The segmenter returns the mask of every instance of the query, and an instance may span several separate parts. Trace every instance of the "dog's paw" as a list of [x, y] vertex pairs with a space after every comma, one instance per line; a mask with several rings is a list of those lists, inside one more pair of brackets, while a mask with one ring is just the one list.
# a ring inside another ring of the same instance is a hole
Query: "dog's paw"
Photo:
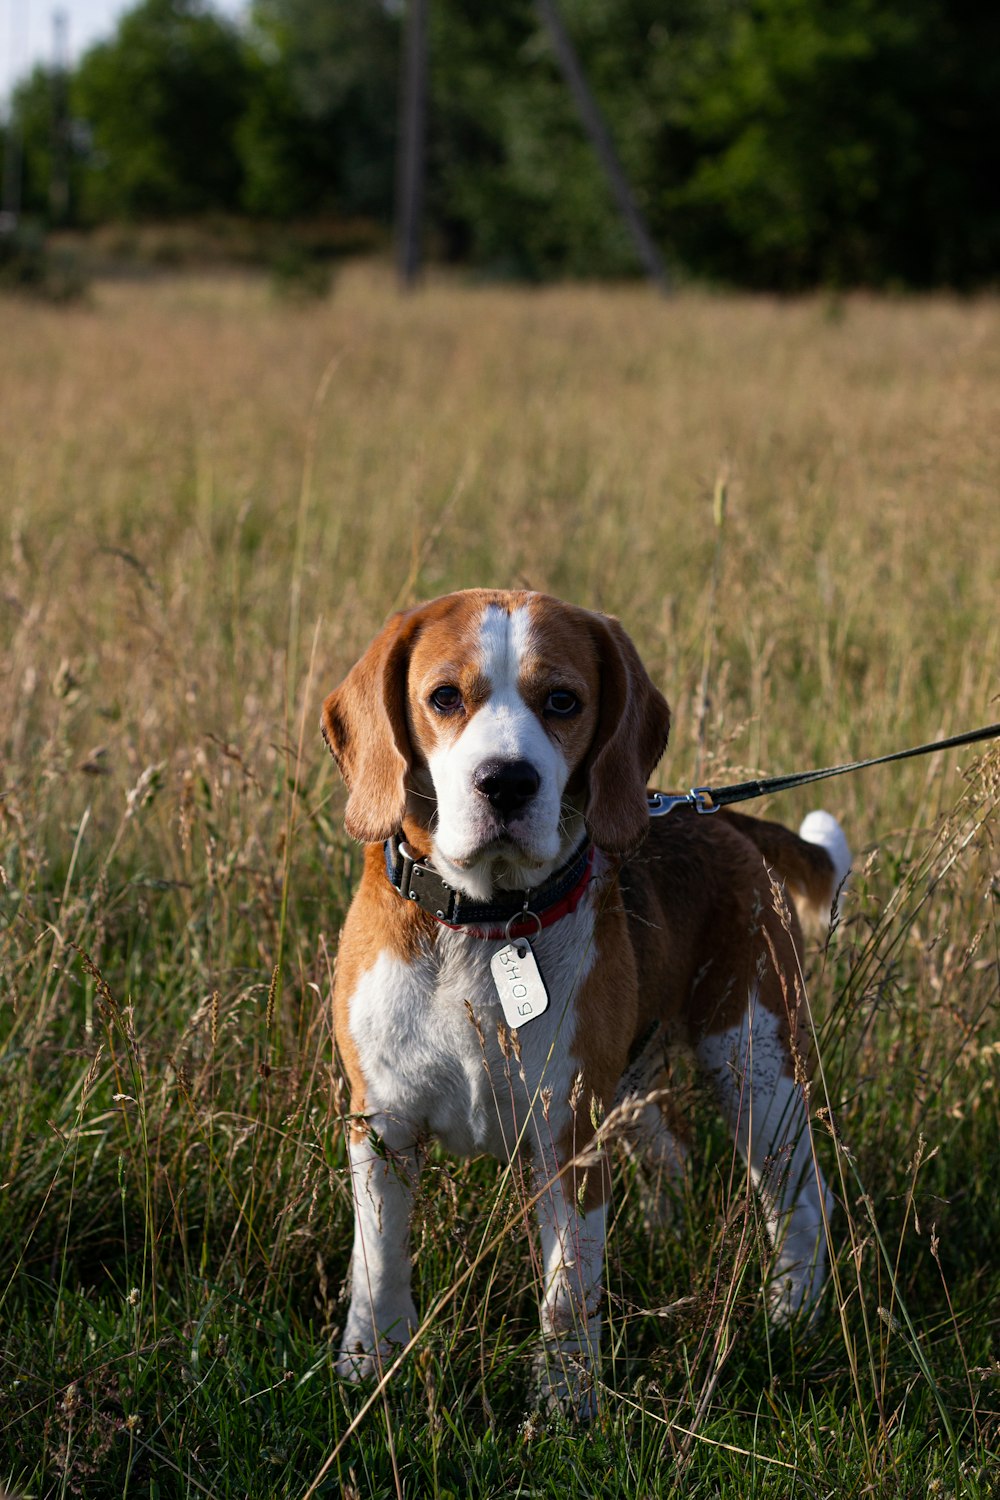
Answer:
[[373, 1348], [366, 1350], [358, 1343], [353, 1346], [344, 1343], [334, 1363], [334, 1371], [339, 1378], [354, 1384], [359, 1384], [370, 1380], [376, 1376], [377, 1370], [376, 1354]]
[[546, 1416], [567, 1418], [582, 1423], [589, 1423], [597, 1415], [597, 1391], [594, 1362], [589, 1352], [575, 1339], [556, 1345], [547, 1343], [535, 1360], [535, 1379], [539, 1408]]
[[821, 1295], [825, 1277], [815, 1266], [797, 1266], [793, 1268], [776, 1269], [771, 1278], [766, 1294], [768, 1319], [772, 1326], [779, 1328], [795, 1326], [803, 1330], [813, 1327], [819, 1316]]
[[[387, 1316], [375, 1319], [369, 1309], [363, 1314], [356, 1314], [352, 1306], [340, 1351], [334, 1364], [335, 1374], [353, 1384], [380, 1378], [409, 1340], [417, 1324], [416, 1310], [411, 1300], [406, 1307]], [[377, 1326], [380, 1330], [377, 1339], [374, 1331]]]
[[334, 1374], [354, 1385], [381, 1379], [406, 1343], [406, 1339], [396, 1342], [383, 1338], [376, 1346], [363, 1347], [358, 1341], [353, 1344], [344, 1343], [334, 1363]]

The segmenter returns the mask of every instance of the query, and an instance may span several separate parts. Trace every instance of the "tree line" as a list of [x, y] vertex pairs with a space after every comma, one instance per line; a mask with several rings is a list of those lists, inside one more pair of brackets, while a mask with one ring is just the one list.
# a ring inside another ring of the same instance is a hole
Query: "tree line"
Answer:
[[[657, 243], [680, 273], [730, 284], [780, 289], [852, 285], [971, 288], [996, 282], [1000, 246], [1000, 11], [977, 0], [562, 0], [561, 11]], [[16, 88], [5, 132], [16, 139], [24, 209], [81, 224], [225, 213], [281, 221], [331, 216], [389, 227], [392, 215], [403, 6], [390, 0], [256, 0], [239, 27], [198, 0], [143, 0], [65, 78], [39, 67]], [[433, 255], [498, 277], [626, 276], [637, 271], [632, 247], [558, 69], [533, 0], [431, 0], [426, 232]]]

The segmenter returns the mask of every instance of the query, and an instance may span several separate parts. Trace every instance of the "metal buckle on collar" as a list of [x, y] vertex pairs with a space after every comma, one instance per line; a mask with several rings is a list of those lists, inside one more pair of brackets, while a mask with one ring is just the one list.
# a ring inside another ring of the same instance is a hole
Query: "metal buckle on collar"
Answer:
[[402, 839], [397, 846], [402, 860], [402, 868], [398, 889], [405, 898], [415, 901], [438, 918], [447, 921], [453, 917], [456, 893], [432, 867], [424, 864]]

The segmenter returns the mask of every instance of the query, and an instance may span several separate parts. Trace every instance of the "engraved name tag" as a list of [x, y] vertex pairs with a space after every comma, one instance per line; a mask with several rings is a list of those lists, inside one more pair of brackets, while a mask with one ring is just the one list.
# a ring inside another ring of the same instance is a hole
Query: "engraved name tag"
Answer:
[[549, 1004], [549, 996], [529, 942], [522, 938], [508, 943], [494, 954], [490, 963], [492, 976], [507, 1024], [512, 1030], [521, 1027], [544, 1012]]

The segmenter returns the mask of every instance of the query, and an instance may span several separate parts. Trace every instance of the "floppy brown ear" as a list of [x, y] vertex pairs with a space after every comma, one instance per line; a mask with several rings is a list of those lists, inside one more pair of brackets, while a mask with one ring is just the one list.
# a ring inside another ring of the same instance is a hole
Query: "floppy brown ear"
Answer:
[[409, 653], [408, 613], [394, 615], [340, 685], [326, 698], [321, 715], [321, 730], [350, 791], [344, 820], [349, 834], [363, 842], [382, 842], [400, 829], [405, 808], [406, 793], [405, 780], [412, 758], [405, 708], [406, 676]]
[[651, 681], [630, 638], [615, 618], [597, 615], [590, 616], [591, 633], [598, 652], [601, 677], [600, 717], [589, 755], [586, 823], [592, 839], [599, 848], [614, 855], [629, 855], [638, 847], [648, 832], [649, 818], [646, 790], [649, 779], [666, 746], [671, 716], [666, 700]]

